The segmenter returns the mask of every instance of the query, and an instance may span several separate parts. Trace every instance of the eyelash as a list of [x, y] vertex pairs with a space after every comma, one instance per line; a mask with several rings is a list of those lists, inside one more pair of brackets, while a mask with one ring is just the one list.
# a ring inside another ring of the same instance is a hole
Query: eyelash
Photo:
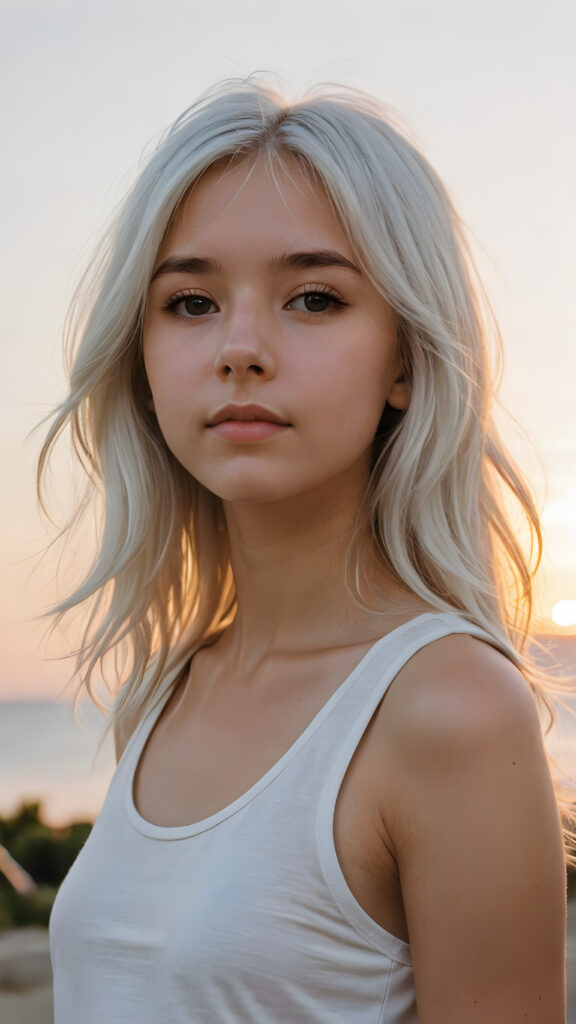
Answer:
[[336, 314], [349, 305], [332, 289], [325, 285], [307, 285], [287, 303], [288, 306], [304, 296], [309, 295], [318, 295], [330, 299], [331, 305], [328, 309], [319, 312], [301, 311], [314, 318], [324, 317]]
[[[329, 299], [332, 305], [325, 310], [316, 312], [301, 310], [295, 311], [316, 319], [324, 318], [336, 314], [349, 305], [339, 295], [326, 285], [307, 285], [286, 304], [288, 307], [298, 299], [308, 295], [320, 295]], [[211, 314], [205, 313], [197, 316], [187, 315], [177, 312], [178, 307], [188, 298], [202, 298], [217, 306], [208, 296], [191, 289], [178, 292], [169, 298], [162, 306], [163, 311], [171, 314], [177, 318], [186, 321], [198, 319]]]

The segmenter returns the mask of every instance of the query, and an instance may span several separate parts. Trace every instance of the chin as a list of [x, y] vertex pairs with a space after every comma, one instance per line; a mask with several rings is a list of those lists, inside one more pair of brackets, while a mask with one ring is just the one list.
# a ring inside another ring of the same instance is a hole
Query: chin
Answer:
[[211, 475], [202, 476], [193, 474], [200, 484], [225, 503], [247, 505], [264, 504], [278, 501], [296, 496], [295, 492], [291, 491], [285, 480], [273, 480], [270, 476], [250, 479], [248, 474], [244, 473], [235, 479], [216, 479]]
[[231, 505], [262, 505], [276, 502], [288, 499], [296, 496], [278, 488], [274, 488], [269, 485], [261, 484], [263, 485], [250, 487], [223, 488], [217, 491], [212, 491], [225, 503]]

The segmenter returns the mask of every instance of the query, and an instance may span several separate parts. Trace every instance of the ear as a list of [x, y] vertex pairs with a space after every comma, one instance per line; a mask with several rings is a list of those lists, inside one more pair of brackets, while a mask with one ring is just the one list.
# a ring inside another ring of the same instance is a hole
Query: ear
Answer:
[[405, 373], [401, 373], [394, 382], [390, 389], [387, 398], [387, 404], [392, 407], [398, 410], [402, 410], [406, 409], [409, 403], [409, 394], [408, 383], [404, 374]]

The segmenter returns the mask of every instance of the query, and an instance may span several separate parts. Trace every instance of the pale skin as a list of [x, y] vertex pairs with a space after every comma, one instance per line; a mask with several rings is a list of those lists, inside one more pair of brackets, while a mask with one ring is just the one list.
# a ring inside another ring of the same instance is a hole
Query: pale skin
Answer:
[[[179, 210], [158, 254], [145, 323], [144, 354], [154, 410], [167, 443], [188, 471], [224, 501], [239, 608], [235, 621], [213, 647], [202, 648], [152, 733], [139, 764], [134, 795], [140, 814], [157, 824], [171, 826], [202, 819], [230, 803], [272, 767], [378, 637], [429, 608], [394, 582], [382, 569], [372, 569], [381, 600], [371, 613], [356, 607], [344, 583], [344, 556], [368, 477], [371, 444], [385, 403], [402, 410], [408, 402], [391, 308], [362, 273], [323, 192], [289, 158], [273, 183], [263, 161], [209, 172]], [[471, 636], [450, 636], [429, 645], [403, 668], [377, 711], [353, 759], [338, 798], [334, 827], [336, 848], [347, 883], [364, 909], [384, 928], [411, 944], [420, 1024], [561, 1024], [564, 1020], [565, 881], [560, 828], [535, 705], [525, 680], [501, 653]], [[230, 440], [208, 423], [226, 403], [259, 403], [289, 424], [261, 440]], [[312, 265], [280, 259], [287, 254], [335, 253], [354, 265]], [[119, 755], [135, 722], [117, 731]], [[212, 261], [182, 266], [182, 258]]]

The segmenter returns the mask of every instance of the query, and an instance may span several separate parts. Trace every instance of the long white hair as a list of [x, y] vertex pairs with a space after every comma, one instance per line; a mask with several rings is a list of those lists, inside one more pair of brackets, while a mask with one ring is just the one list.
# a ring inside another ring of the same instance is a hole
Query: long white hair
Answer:
[[[88, 601], [89, 614], [77, 657], [78, 679], [96, 701], [94, 677], [113, 658], [112, 692], [117, 691], [112, 720], [152, 707], [168, 679], [174, 681], [194, 650], [213, 639], [235, 617], [236, 597], [221, 501], [188, 475], [166, 446], [150, 406], [142, 353], [142, 326], [149, 284], [158, 251], [175, 211], [202, 174], [217, 163], [241, 157], [267, 159], [271, 172], [289, 154], [323, 187], [364, 273], [392, 306], [411, 399], [405, 413], [385, 409], [374, 444], [371, 479], [363, 507], [371, 525], [372, 551], [406, 588], [439, 610], [455, 610], [490, 633], [525, 675], [537, 696], [546, 704], [546, 684], [529, 657], [532, 581], [541, 546], [538, 516], [529, 489], [503, 447], [492, 420], [493, 384], [492, 359], [499, 339], [472, 265], [460, 221], [440, 180], [414, 144], [375, 100], [352, 91], [321, 87], [295, 104], [287, 104], [267, 85], [251, 79], [226, 83], [209, 92], [176, 121], [140, 174], [77, 297], [70, 323], [70, 394], [56, 412], [40, 458], [40, 480], [57, 437], [69, 425], [75, 449], [87, 473], [88, 486], [103, 496], [103, 526], [92, 566], [78, 586], [54, 609], [57, 617]], [[346, 574], [353, 592], [361, 575], [360, 548], [351, 545]], [[526, 525], [532, 551], [532, 565], [520, 546], [511, 500]], [[84, 501], [71, 525], [79, 523]]]

